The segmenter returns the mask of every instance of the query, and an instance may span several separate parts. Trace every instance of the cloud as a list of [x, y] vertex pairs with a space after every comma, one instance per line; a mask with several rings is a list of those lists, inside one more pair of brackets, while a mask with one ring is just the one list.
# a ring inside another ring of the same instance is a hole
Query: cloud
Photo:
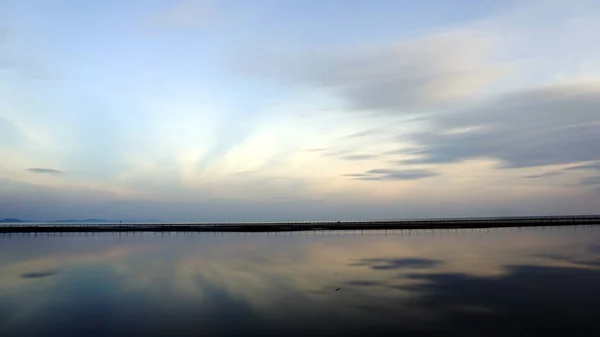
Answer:
[[41, 174], [52, 175], [60, 175], [64, 173], [63, 171], [53, 169], [43, 168], [28, 168], [27, 171], [31, 173]]
[[439, 115], [431, 120], [431, 130], [413, 134], [408, 138], [417, 145], [404, 153], [418, 158], [402, 161], [404, 163], [450, 163], [478, 157], [494, 158], [505, 162], [507, 167], [529, 167], [586, 162], [600, 159], [600, 153], [597, 149], [600, 139], [600, 82], [581, 82], [530, 89], [508, 94], [489, 101], [476, 108], [459, 111], [451, 114]]
[[58, 271], [56, 270], [45, 270], [43, 271], [33, 272], [29, 272], [21, 274], [20, 277], [23, 278], [42, 278], [52, 276], [58, 273]]
[[353, 266], [369, 266], [371, 269], [378, 270], [411, 269], [421, 269], [432, 268], [437, 266], [443, 263], [443, 261], [433, 259], [423, 258], [370, 258], [360, 260], [356, 263], [350, 264]]
[[600, 171], [600, 162], [594, 162], [596, 163], [591, 163], [579, 165], [567, 168], [565, 170], [569, 171], [586, 170], [595, 170]]
[[[445, 317], [448, 324], [459, 322], [473, 322], [472, 326], [461, 325], [461, 335], [478, 335], [480, 330], [492, 326], [496, 327], [495, 334], [499, 336], [510, 334], [514, 331], [514, 326], [518, 324], [520, 331], [535, 331], [535, 334], [548, 335], [559, 333], [583, 334], [588, 327], [580, 323], [581, 318], [567, 314], [567, 306], [563, 303], [577, 303], [579, 312], [596, 312], [597, 304], [587, 300], [600, 279], [600, 270], [593, 268], [584, 268], [570, 265], [566, 267], [564, 261], [562, 266], [534, 265], [504, 265], [505, 273], [494, 277], [484, 277], [455, 271], [402, 275], [403, 279], [411, 279], [415, 283], [399, 288], [405, 291], [418, 294], [411, 303], [413, 308], [422, 308], [428, 312], [435, 311], [438, 317]], [[511, 299], [507, 300], [506, 294], [510, 294]], [[541, 285], [532, 287], [533, 283]], [[445, 323], [439, 322], [440, 327]]]
[[[526, 178], [533, 179], [540, 179], [552, 177], [561, 175], [568, 172], [577, 171], [600, 171], [600, 163], [586, 163], [588, 164], [583, 164], [570, 167], [559, 170], [544, 172], [543, 173], [526, 176]], [[584, 178], [580, 179], [580, 185], [593, 185], [595, 177], [590, 177], [588, 178]]]
[[182, 28], [188, 28], [204, 24], [214, 13], [214, 8], [212, 2], [207, 0], [187, 0], [179, 2], [175, 5], [168, 8], [157, 14], [153, 17], [150, 20], [153, 25], [163, 28], [173, 29]]
[[316, 89], [330, 89], [339, 94], [353, 108], [361, 110], [376, 110], [397, 113], [409, 113], [417, 110], [437, 107], [471, 96], [499, 77], [504, 71], [501, 66], [487, 62], [493, 45], [490, 37], [470, 30], [457, 30], [416, 39], [398, 44], [323, 52], [315, 51], [292, 57], [267, 57], [263, 56], [251, 66], [263, 75], [307, 86]]
[[389, 129], [383, 128], [373, 128], [354, 133], [345, 137], [345, 138], [349, 139], [358, 138], [362, 138], [367, 137], [376, 136], [389, 132]]
[[563, 172], [557, 171], [552, 171], [548, 172], [545, 172], [543, 173], [526, 176], [526, 178], [533, 179], [540, 179], [544, 178], [553, 177], [561, 174]]
[[580, 179], [580, 183], [581, 185], [590, 186], [600, 185], [600, 176], [595, 176], [591, 177], [587, 177]]
[[352, 179], [357, 180], [374, 181], [387, 180], [417, 180], [435, 176], [439, 174], [429, 170], [419, 169], [404, 170], [384, 169], [373, 169], [364, 173], [356, 174], [348, 174], [343, 176], [354, 178]]
[[249, 112], [242, 117], [233, 114], [229, 115], [223, 114], [221, 122], [214, 126], [214, 135], [213, 142], [206, 153], [199, 158], [196, 163], [196, 170], [201, 173], [211, 165], [220, 160], [229, 152], [249, 139], [256, 130], [257, 124], [257, 114]]
[[379, 156], [375, 154], [358, 154], [354, 155], [345, 155], [340, 157], [340, 159], [348, 160], [353, 161], [366, 160], [378, 158]]

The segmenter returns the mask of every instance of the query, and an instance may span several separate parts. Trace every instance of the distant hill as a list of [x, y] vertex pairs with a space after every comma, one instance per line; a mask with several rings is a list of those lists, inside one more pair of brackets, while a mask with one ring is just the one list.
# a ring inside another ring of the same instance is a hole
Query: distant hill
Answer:
[[69, 219], [65, 220], [60, 220], [48, 221], [46, 222], [61, 223], [95, 223], [110, 222], [110, 220], [100, 219], [86, 219], [82, 220], [72, 219]]
[[0, 219], [0, 223], [20, 223], [41, 222], [62, 223], [100, 223], [111, 222], [110, 220], [100, 219], [83, 219], [85, 220], [70, 219], [62, 220], [44, 221], [24, 220], [16, 218], [6, 218], [4, 219]]
[[0, 219], [0, 223], [17, 223], [30, 222], [32, 221], [18, 219], [16, 218], [6, 218], [4, 219]]

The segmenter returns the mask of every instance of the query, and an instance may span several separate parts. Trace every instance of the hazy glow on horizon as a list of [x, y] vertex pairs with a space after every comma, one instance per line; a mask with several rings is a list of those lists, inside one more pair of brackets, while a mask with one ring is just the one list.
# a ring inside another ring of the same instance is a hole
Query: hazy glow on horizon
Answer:
[[138, 0], [71, 3], [63, 0], [10, 0], [0, 4], [0, 204], [0, 217], [39, 219], [76, 218], [120, 218], [192, 220], [258, 220], [372, 218], [443, 216], [596, 213], [600, 206], [600, 5], [596, 0], [461, 1], [328, 1]]

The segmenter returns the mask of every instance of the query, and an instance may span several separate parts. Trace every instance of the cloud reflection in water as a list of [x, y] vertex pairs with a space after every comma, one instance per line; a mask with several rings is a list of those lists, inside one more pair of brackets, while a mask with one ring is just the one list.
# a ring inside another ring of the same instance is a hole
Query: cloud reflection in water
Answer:
[[[596, 227], [564, 228], [545, 229], [502, 229], [487, 231], [435, 231], [374, 233], [365, 235], [300, 233], [271, 235], [216, 234], [190, 235], [152, 235], [117, 237], [10, 238], [0, 237], [0, 241], [29, 240], [27, 259], [1, 260], [0, 266], [4, 272], [0, 280], [0, 331], [8, 331], [7, 336], [20, 335], [55, 336], [74, 335], [98, 336], [132, 334], [143, 336], [167, 334], [220, 336], [393, 335], [428, 335], [436, 332], [451, 335], [490, 335], [593, 332], [599, 329], [593, 320], [600, 312], [600, 293], [596, 286], [600, 280], [600, 271], [594, 244], [600, 236]], [[18, 281], [28, 266], [33, 270], [61, 270], [61, 278], [47, 278], [44, 284]], [[89, 245], [89, 255], [81, 255], [86, 240]], [[15, 254], [21, 245], [9, 244]]]

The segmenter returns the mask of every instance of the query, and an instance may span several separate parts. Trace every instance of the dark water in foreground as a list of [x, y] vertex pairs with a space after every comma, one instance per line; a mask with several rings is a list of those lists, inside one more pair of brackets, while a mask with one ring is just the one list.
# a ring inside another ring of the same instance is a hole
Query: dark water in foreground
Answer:
[[0, 336], [379, 336], [455, 335], [460, 336], [600, 335], [600, 226], [545, 228], [371, 232], [247, 234], [129, 234], [107, 233], [91, 236], [0, 236]]

